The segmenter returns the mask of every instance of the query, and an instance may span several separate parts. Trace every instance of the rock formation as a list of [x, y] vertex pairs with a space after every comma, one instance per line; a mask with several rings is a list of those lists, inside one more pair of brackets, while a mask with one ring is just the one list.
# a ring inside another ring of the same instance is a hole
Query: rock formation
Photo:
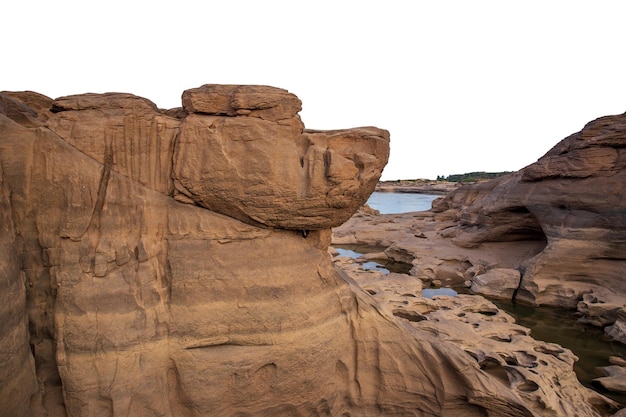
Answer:
[[[335, 234], [335, 243], [373, 243], [383, 235], [387, 247], [386, 254], [396, 259], [414, 264], [414, 273], [423, 278], [435, 278], [462, 281], [474, 278], [472, 289], [477, 292], [511, 298], [514, 292], [516, 300], [535, 305], [549, 305], [578, 310], [588, 322], [602, 326], [612, 325], [606, 332], [618, 340], [626, 340], [625, 330], [626, 281], [622, 278], [626, 263], [626, 188], [626, 115], [604, 117], [591, 122], [581, 131], [563, 140], [535, 163], [515, 173], [493, 180], [463, 186], [434, 202], [432, 212], [420, 214], [419, 219], [434, 223], [412, 221], [410, 234], [392, 232], [402, 226], [385, 227], [382, 220], [362, 219], [368, 226], [359, 221], [343, 225]], [[420, 233], [429, 239], [412, 238]]]
[[[461, 186], [435, 202], [431, 211], [377, 216], [363, 210], [333, 232], [333, 243], [374, 246], [380, 251], [378, 257], [412, 264], [411, 274], [426, 283], [471, 287], [471, 291], [496, 298], [512, 299], [534, 305], [549, 305], [576, 311], [581, 321], [605, 328], [606, 336], [626, 344], [626, 290], [624, 286], [623, 271], [626, 264], [626, 227], [625, 179], [626, 114], [601, 118], [587, 124], [582, 131], [567, 137], [535, 163], [518, 172], [494, 180]], [[619, 369], [609, 367], [602, 370], [608, 375], [596, 382], [615, 387]]]
[[295, 95], [271, 87], [209, 85], [183, 92], [183, 108], [163, 111], [146, 99], [127, 94], [89, 94], [51, 99], [29, 91], [0, 93], [0, 262], [2, 286], [0, 352], [0, 409], [3, 416], [521, 416], [596, 416], [592, 404], [608, 404], [607, 400], [582, 387], [573, 394], [541, 393], [533, 384], [524, 383], [497, 358], [498, 379], [482, 365], [487, 359], [391, 314], [333, 265], [327, 250], [333, 228], [349, 218], [373, 191], [388, 156], [388, 132], [370, 127], [327, 132], [305, 130], [297, 114], [301, 104]]
[[434, 211], [458, 210], [458, 225], [443, 232], [459, 246], [472, 247], [488, 242], [535, 240], [545, 240], [546, 246], [537, 254], [521, 263], [522, 277], [516, 296], [519, 300], [537, 305], [553, 305], [568, 308], [578, 308], [588, 320], [603, 325], [614, 323], [620, 311], [626, 306], [626, 282], [623, 277], [626, 266], [626, 154], [626, 114], [599, 118], [589, 123], [579, 132], [563, 140], [535, 163], [512, 175], [486, 183], [462, 188], [451, 194], [434, 206]]
[[[473, 357], [483, 370], [494, 378], [500, 380], [514, 388], [518, 393], [534, 403], [562, 403], [564, 408], [559, 412], [575, 414], [579, 412], [567, 405], [599, 400], [599, 398], [589, 399], [585, 390], [580, 390], [580, 385], [571, 367], [578, 359], [570, 350], [558, 345], [533, 339], [530, 335], [530, 329], [518, 325], [512, 317], [481, 296], [462, 294], [455, 296], [424, 296], [423, 282], [418, 278], [405, 274], [389, 273], [373, 270], [363, 270], [355, 260], [338, 256], [334, 262], [345, 271], [367, 292], [376, 300], [382, 313], [388, 316], [403, 319], [411, 326], [434, 337], [444, 343], [454, 344]], [[605, 384], [617, 384], [612, 380], [602, 379]], [[539, 415], [549, 415], [552, 411], [542, 410]]]

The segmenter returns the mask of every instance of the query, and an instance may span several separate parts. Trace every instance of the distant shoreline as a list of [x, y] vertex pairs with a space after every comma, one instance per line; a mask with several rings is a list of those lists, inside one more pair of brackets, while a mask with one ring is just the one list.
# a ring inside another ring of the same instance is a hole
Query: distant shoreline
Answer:
[[381, 192], [413, 193], [420, 194], [425, 194], [444, 195], [458, 188], [461, 184], [457, 182], [453, 182], [437, 180], [415, 179], [417, 180], [405, 180], [379, 181], [374, 191]]

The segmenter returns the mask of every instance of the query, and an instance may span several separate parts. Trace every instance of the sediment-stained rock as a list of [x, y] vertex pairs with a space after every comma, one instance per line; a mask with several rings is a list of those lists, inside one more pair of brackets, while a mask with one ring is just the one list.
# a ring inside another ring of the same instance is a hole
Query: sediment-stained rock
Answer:
[[[127, 94], [80, 95], [53, 100], [46, 111], [42, 98], [29, 93], [0, 94], [0, 214], [1, 218], [0, 261], [6, 280], [0, 311], [7, 333], [0, 334], [0, 410], [19, 416], [290, 416], [459, 416], [566, 416], [574, 406], [582, 416], [596, 416], [588, 402], [599, 399], [583, 389], [567, 406], [537, 403], [537, 398], [486, 372], [477, 359], [462, 349], [383, 311], [382, 307], [333, 266], [327, 250], [331, 234], [329, 227], [348, 215], [373, 188], [387, 157], [387, 132], [372, 128], [325, 132], [301, 130], [299, 119], [292, 114], [298, 103], [281, 91], [224, 87], [229, 93], [215, 105], [206, 90], [223, 91], [219, 87], [203, 89], [183, 104], [186, 110], [160, 111], [148, 100]], [[250, 154], [276, 151], [278, 160], [264, 159], [273, 165], [257, 175]], [[233, 199], [215, 209], [212, 182], [218, 191], [230, 186]], [[285, 190], [277, 189], [282, 174], [296, 182]], [[304, 190], [312, 210], [296, 197]], [[240, 167], [239, 157], [251, 165]]]

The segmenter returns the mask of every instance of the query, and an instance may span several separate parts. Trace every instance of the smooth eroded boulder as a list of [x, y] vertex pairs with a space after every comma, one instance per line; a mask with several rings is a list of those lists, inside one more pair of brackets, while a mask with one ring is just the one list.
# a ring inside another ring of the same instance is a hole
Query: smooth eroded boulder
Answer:
[[545, 241], [545, 248], [522, 265], [523, 275], [517, 298], [533, 304], [575, 308], [584, 295], [602, 289], [608, 289], [617, 295], [626, 296], [626, 286], [622, 273], [626, 264], [626, 198], [626, 114], [599, 118], [589, 123], [579, 132], [565, 138], [535, 163], [515, 173], [486, 182], [461, 187], [434, 205], [434, 211], [457, 210], [458, 225], [444, 232], [458, 245], [469, 248], [476, 247], [486, 242], [521, 241], [525, 240]]
[[[175, 187], [175, 198], [181, 201], [195, 204], [257, 226], [298, 230], [318, 230], [340, 225], [363, 205], [373, 190], [387, 161], [389, 152], [389, 133], [381, 128], [365, 127], [332, 131], [305, 130], [296, 112], [299, 108], [292, 95], [283, 90], [266, 87], [242, 88], [206, 86], [183, 93], [186, 111], [193, 112], [183, 122], [174, 157], [173, 175]], [[264, 100], [261, 92], [268, 95]]]

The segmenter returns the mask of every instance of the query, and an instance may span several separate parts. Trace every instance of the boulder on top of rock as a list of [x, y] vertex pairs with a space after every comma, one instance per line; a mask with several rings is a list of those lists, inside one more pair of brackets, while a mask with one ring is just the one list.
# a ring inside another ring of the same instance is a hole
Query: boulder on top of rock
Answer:
[[389, 156], [389, 134], [386, 130], [370, 127], [328, 131], [305, 130], [297, 112], [300, 108], [299, 100], [285, 90], [259, 86], [206, 86], [183, 93], [183, 101], [188, 112], [193, 112], [183, 122], [175, 153], [173, 174], [176, 199], [201, 206], [256, 226], [301, 230], [318, 230], [337, 226], [348, 220], [365, 202], [376, 185]]

